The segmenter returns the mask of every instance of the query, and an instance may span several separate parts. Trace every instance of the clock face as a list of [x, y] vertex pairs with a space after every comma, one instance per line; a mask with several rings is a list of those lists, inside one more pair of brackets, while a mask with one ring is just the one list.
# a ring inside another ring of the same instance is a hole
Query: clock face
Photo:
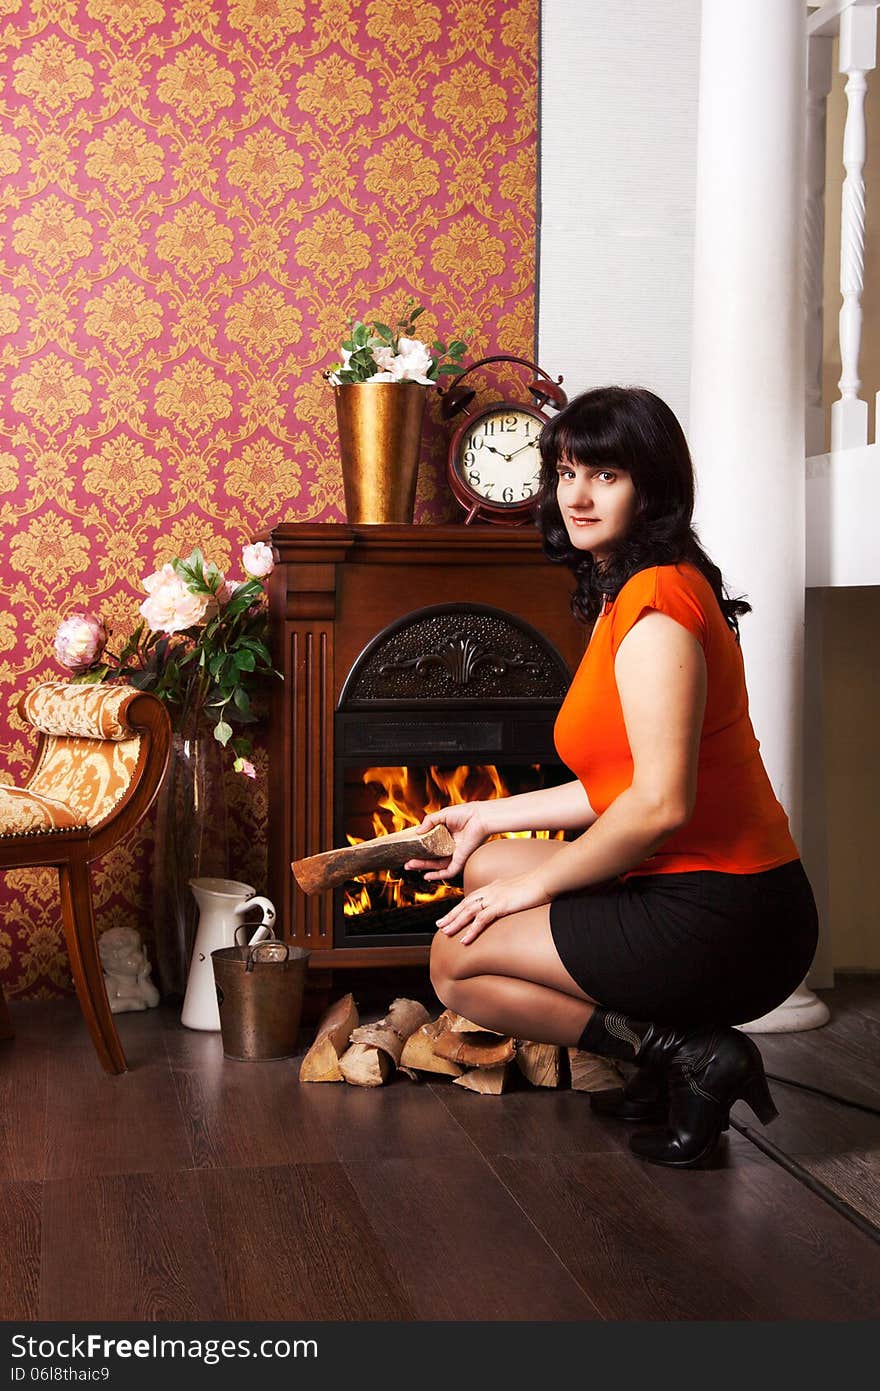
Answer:
[[547, 417], [519, 406], [503, 405], [482, 412], [462, 430], [456, 449], [456, 473], [475, 502], [482, 501], [491, 509], [501, 512], [528, 509], [539, 488], [540, 464], [538, 437]]

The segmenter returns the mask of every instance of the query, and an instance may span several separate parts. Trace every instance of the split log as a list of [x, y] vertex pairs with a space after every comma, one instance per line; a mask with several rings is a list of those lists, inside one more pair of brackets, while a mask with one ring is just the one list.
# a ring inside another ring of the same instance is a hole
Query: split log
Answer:
[[351, 992], [337, 1000], [325, 1013], [319, 1022], [314, 1041], [302, 1061], [299, 1076], [301, 1082], [340, 1082], [345, 1079], [339, 1064], [340, 1055], [346, 1051], [352, 1031], [358, 1027], [359, 1021], [358, 1011]]
[[339, 1065], [345, 1080], [354, 1085], [370, 1087], [382, 1085], [399, 1064], [405, 1040], [429, 1018], [428, 1011], [417, 1001], [399, 998], [394, 1000], [386, 1017], [378, 1022], [357, 1027], [351, 1032], [351, 1046], [341, 1058]]
[[394, 1069], [394, 1064], [387, 1054], [379, 1048], [361, 1043], [353, 1043], [339, 1059], [339, 1065], [346, 1082], [363, 1087], [382, 1086]]
[[501, 1032], [492, 1030], [468, 1020], [462, 1016], [451, 1010], [445, 1010], [445, 1016], [449, 1019], [445, 1027], [452, 1033], [471, 1033], [476, 1032], [490, 1034], [500, 1037], [505, 1037]]
[[396, 1068], [399, 1064], [405, 1042], [416, 1030], [429, 1021], [429, 1014], [426, 1008], [417, 1001], [400, 998], [393, 1001], [386, 1017], [375, 1023], [362, 1025], [351, 1032], [351, 1043], [377, 1048], [386, 1054]]
[[625, 1079], [613, 1060], [609, 1060], [597, 1055], [574, 1048], [568, 1048], [568, 1053], [571, 1075], [571, 1090], [591, 1092], [602, 1091], [623, 1087]]
[[420, 833], [417, 827], [411, 827], [351, 846], [328, 851], [292, 862], [292, 869], [298, 885], [308, 895], [336, 886], [370, 870], [403, 866], [409, 859], [442, 859], [452, 855], [455, 842], [446, 827], [441, 824]]
[[469, 1067], [484, 1068], [495, 1067], [513, 1060], [517, 1046], [514, 1039], [487, 1032], [455, 1033], [447, 1030], [436, 1038], [433, 1051], [439, 1056]]
[[482, 1094], [498, 1095], [505, 1090], [509, 1079], [510, 1067], [506, 1063], [498, 1066], [477, 1068], [467, 1072], [454, 1080], [453, 1084]]
[[515, 1060], [519, 1070], [533, 1086], [558, 1088], [560, 1083], [560, 1047], [556, 1045], [526, 1041], [518, 1041]]
[[400, 1069], [414, 1080], [418, 1080], [418, 1073], [422, 1071], [457, 1077], [462, 1074], [463, 1069], [459, 1064], [439, 1056], [434, 1049], [434, 1043], [438, 1036], [446, 1031], [445, 1016], [441, 1015], [435, 1020], [424, 1024], [408, 1037], [404, 1045], [399, 1065]]

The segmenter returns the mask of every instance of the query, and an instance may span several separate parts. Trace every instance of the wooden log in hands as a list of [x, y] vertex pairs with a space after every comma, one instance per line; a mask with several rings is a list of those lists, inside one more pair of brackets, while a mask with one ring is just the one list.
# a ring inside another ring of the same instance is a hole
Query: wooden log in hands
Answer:
[[440, 824], [422, 832], [413, 827], [378, 837], [354, 846], [340, 848], [292, 862], [293, 873], [300, 888], [308, 895], [334, 887], [370, 870], [403, 866], [410, 859], [444, 859], [452, 855], [454, 848], [453, 837], [444, 825]]

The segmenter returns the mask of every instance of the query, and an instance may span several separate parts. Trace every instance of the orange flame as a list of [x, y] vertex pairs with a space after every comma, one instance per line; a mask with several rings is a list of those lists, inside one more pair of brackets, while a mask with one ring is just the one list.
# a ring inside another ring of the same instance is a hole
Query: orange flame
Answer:
[[[363, 784], [376, 783], [381, 789], [377, 807], [372, 816], [373, 835], [379, 836], [419, 825], [425, 815], [448, 806], [509, 795], [509, 790], [495, 767], [476, 765], [444, 770], [432, 765], [428, 770], [412, 770], [406, 767], [370, 767], [362, 775]], [[357, 893], [346, 892], [344, 906], [345, 916], [353, 916], [374, 910], [427, 904], [450, 896], [450, 886], [441, 882], [428, 889], [416, 887], [399, 871], [386, 870], [359, 876]], [[550, 831], [504, 833], [504, 838], [550, 838]], [[347, 838], [352, 846], [363, 839], [349, 834]], [[563, 832], [555, 832], [554, 839], [563, 839]]]

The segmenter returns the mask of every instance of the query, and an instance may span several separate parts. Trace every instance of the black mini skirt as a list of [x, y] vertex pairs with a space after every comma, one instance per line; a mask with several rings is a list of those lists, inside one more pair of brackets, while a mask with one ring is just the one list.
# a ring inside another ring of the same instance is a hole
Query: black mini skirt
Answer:
[[582, 990], [597, 1003], [641, 1019], [664, 1023], [739, 1024], [757, 1019], [780, 1004], [806, 976], [818, 942], [818, 917], [813, 892], [800, 859], [769, 870], [744, 875], [710, 870], [619, 878], [557, 898], [550, 906], [551, 935], [563, 965]]

